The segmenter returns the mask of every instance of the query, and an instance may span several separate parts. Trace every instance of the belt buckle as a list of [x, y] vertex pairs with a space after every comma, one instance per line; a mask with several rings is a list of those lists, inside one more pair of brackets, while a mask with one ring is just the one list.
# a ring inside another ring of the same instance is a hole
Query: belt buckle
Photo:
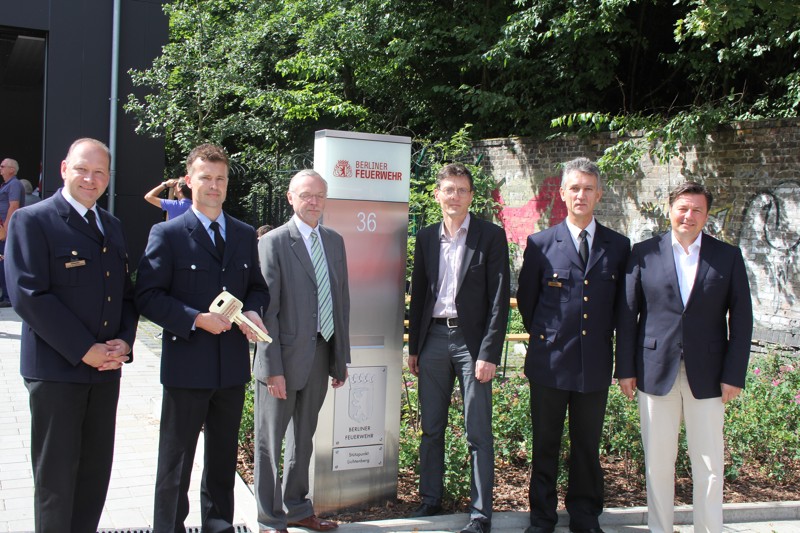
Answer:
[[446, 324], [448, 328], [457, 328], [458, 326], [458, 318], [456, 317], [447, 317], [446, 320]]

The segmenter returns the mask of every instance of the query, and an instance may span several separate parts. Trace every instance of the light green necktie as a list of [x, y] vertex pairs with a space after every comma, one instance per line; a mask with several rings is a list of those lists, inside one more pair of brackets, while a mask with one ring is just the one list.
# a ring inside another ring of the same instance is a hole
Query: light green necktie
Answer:
[[334, 332], [332, 301], [327, 264], [324, 257], [317, 232], [312, 230], [311, 255], [317, 282], [318, 296], [320, 332], [326, 341], [329, 341]]

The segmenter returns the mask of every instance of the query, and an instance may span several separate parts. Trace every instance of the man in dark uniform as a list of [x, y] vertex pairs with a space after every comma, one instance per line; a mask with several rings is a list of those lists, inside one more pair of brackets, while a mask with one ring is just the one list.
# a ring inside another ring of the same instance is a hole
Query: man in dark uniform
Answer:
[[613, 366], [613, 337], [615, 326], [615, 304], [621, 294], [626, 262], [630, 252], [630, 242], [628, 238], [600, 224], [594, 217], [594, 209], [602, 196], [602, 182], [598, 166], [586, 158], [576, 158], [564, 166], [560, 193], [569, 213], [566, 220], [560, 224], [529, 236], [519, 277], [518, 307], [530, 340], [525, 362], [525, 374], [530, 381], [533, 442], [533, 460], [529, 494], [531, 524], [525, 533], [553, 533], [557, 522], [557, 497], [556, 484], [562, 432], [569, 412], [570, 460], [565, 505], [570, 518], [570, 530], [574, 533], [602, 533], [598, 519], [603, 510], [603, 474], [599, 460], [599, 446]]
[[35, 491], [34, 499], [36, 531], [96, 531], [106, 497], [112, 466], [116, 415], [122, 363], [129, 361], [138, 321], [128, 269], [128, 258], [120, 221], [95, 204], [109, 183], [110, 153], [101, 141], [85, 138], [74, 142], [60, 168], [65, 186], [48, 199], [14, 214], [6, 246], [5, 265], [12, 305], [23, 321], [21, 340], [21, 372], [30, 395], [32, 459]]
[[183, 523], [189, 511], [188, 492], [193, 461], [199, 434], [203, 427], [206, 456], [201, 487], [201, 516], [203, 532], [233, 532], [234, 492], [238, 446], [238, 434], [246, 386], [250, 379], [250, 354], [248, 340], [256, 340], [255, 333], [246, 326], [233, 329], [230, 321], [221, 314], [209, 312], [209, 306], [224, 289], [244, 303], [244, 314], [262, 330], [261, 312], [269, 303], [268, 289], [259, 268], [255, 230], [250, 226], [224, 213], [222, 209], [228, 185], [228, 158], [222, 148], [205, 143], [195, 148], [188, 156], [186, 181], [192, 192], [192, 208], [183, 215], [154, 226], [138, 269], [136, 299], [142, 314], [164, 328], [161, 367], [163, 394], [154, 513], [154, 532], [185, 531]]

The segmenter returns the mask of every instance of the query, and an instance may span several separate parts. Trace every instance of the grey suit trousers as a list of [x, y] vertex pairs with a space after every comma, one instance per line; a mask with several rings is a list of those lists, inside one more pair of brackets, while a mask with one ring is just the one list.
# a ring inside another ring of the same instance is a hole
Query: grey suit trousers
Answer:
[[[255, 404], [255, 427], [256, 447], [255, 488], [258, 512], [258, 522], [261, 528], [286, 529], [289, 522], [296, 522], [314, 514], [313, 505], [308, 496], [310, 483], [309, 469], [313, 448], [313, 437], [316, 430], [319, 412], [327, 395], [330, 344], [318, 336], [313, 364], [308, 381], [302, 390], [287, 390], [287, 399], [277, 399], [269, 394], [266, 383], [256, 379]], [[280, 460], [281, 446], [285, 435], [286, 441], [283, 463], [283, 481], [280, 475]]]
[[444, 442], [454, 381], [458, 379], [463, 398], [466, 436], [470, 454], [471, 470], [471, 502], [470, 515], [472, 519], [492, 520], [492, 494], [494, 482], [494, 455], [492, 425], [492, 382], [480, 383], [475, 379], [475, 362], [468, 351], [461, 329], [434, 324], [430, 329], [419, 357], [419, 377], [422, 436], [420, 447], [420, 491], [423, 504], [440, 505], [443, 494], [444, 456]]

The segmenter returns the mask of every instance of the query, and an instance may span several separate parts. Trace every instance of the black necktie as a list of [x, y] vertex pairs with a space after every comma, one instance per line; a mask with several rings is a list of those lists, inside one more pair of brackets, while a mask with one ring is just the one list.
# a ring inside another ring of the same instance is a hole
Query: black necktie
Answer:
[[90, 227], [95, 234], [102, 243], [104, 240], [104, 236], [98, 225], [96, 215], [94, 211], [90, 209], [86, 212], [85, 217], [87, 220]]
[[219, 225], [216, 221], [212, 221], [210, 227], [214, 234], [214, 243], [220, 257], [221, 258], [224, 256], [225, 242], [221, 234]]
[[582, 230], [579, 234], [579, 254], [583, 262], [584, 268], [586, 268], [588, 261], [589, 256], [588, 233], [586, 230]]

